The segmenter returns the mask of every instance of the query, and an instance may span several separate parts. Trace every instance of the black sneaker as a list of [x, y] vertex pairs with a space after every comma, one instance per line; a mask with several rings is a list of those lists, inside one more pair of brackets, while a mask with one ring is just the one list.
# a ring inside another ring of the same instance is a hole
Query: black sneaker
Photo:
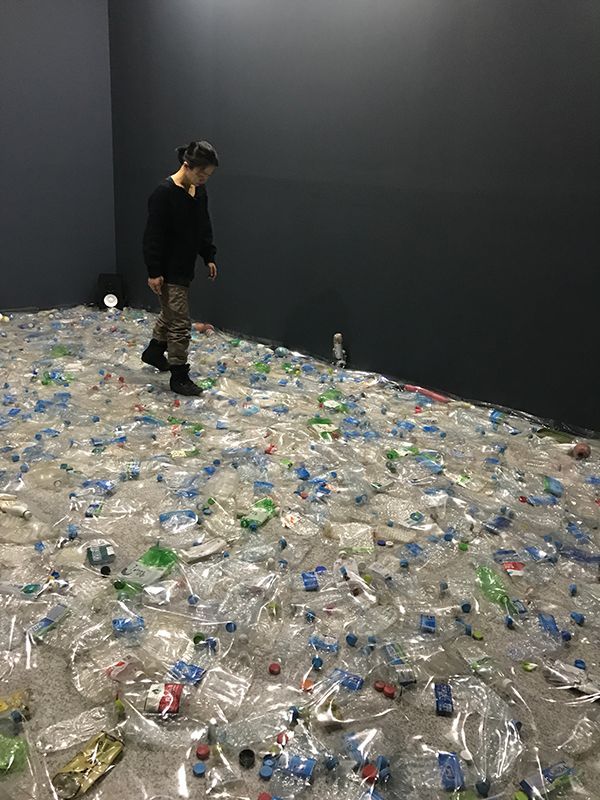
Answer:
[[152, 338], [149, 344], [141, 356], [143, 362], [154, 367], [162, 372], [168, 371], [169, 367], [167, 359], [164, 354], [167, 348], [167, 342], [161, 342]]
[[181, 395], [190, 396], [200, 396], [204, 391], [189, 378], [189, 364], [184, 365], [174, 365], [170, 367], [171, 372], [170, 387], [173, 392]]

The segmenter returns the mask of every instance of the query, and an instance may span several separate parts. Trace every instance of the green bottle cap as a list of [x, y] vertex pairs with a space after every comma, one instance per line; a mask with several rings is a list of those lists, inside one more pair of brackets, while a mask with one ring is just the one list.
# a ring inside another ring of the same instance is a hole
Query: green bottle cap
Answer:
[[531, 672], [535, 670], [536, 670], [538, 665], [532, 662], [527, 661], [523, 661], [521, 666], [524, 671]]
[[466, 542], [459, 542], [458, 547], [459, 550], [464, 552], [468, 551], [469, 547], [468, 543]]

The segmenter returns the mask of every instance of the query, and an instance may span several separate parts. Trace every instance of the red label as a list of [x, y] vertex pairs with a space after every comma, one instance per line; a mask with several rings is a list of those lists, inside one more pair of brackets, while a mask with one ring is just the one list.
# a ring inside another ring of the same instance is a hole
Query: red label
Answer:
[[158, 708], [158, 712], [162, 714], [174, 714], [178, 713], [180, 706], [180, 701], [183, 689], [183, 684], [165, 684], [163, 694], [160, 700]]
[[525, 568], [525, 564], [521, 562], [510, 561], [508, 562], [503, 562], [503, 569], [509, 573], [515, 572], [516, 573], [520, 573], [524, 572]]

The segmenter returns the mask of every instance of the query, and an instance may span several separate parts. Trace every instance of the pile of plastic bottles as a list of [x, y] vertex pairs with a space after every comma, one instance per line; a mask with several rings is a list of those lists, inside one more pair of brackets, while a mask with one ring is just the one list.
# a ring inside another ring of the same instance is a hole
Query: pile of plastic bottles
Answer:
[[600, 465], [593, 445], [545, 428], [543, 421], [401, 387], [377, 375], [347, 371], [290, 352], [213, 333], [194, 336], [191, 353], [192, 375], [205, 389], [202, 398], [178, 398], [168, 390], [168, 378], [139, 362], [154, 321], [144, 312], [77, 309], [2, 317], [0, 335], [0, 799], [93, 798], [295, 798], [326, 794], [344, 800], [411, 800], [418, 798], [597, 798], [599, 781], [600, 610]]

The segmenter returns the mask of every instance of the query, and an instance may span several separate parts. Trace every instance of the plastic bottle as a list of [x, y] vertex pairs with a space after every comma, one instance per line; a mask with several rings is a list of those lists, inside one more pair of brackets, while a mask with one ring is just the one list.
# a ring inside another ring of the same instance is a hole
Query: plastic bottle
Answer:
[[489, 567], [481, 566], [476, 570], [478, 583], [482, 591], [488, 600], [495, 604], [500, 606], [506, 613], [515, 614], [516, 610], [508, 595], [507, 591], [499, 575]]
[[161, 547], [158, 543], [148, 549], [144, 555], [121, 571], [114, 583], [115, 588], [129, 596], [133, 596], [140, 593], [144, 587], [156, 582], [169, 573], [178, 560], [177, 554], [173, 550]]
[[333, 338], [332, 361], [337, 368], [344, 369], [346, 366], [346, 353], [343, 347], [343, 338], [341, 333], [335, 333]]
[[256, 529], [264, 524], [278, 513], [273, 499], [266, 497], [253, 504], [250, 510], [241, 519], [240, 525], [245, 528]]
[[32, 513], [24, 503], [18, 503], [15, 495], [7, 494], [0, 494], [0, 511], [14, 517], [19, 517], [28, 520], [32, 518]]

